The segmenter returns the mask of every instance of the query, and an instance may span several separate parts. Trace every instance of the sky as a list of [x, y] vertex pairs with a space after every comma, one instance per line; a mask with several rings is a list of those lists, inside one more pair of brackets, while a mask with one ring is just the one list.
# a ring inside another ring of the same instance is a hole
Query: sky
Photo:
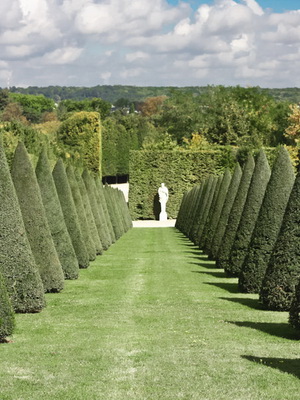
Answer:
[[21, 86], [47, 86], [51, 85], [68, 86], [121, 85], [150, 86], [204, 86], [208, 85], [243, 86], [257, 86], [273, 88], [300, 87], [300, 0], [100, 0], [0, 0], [0, 87]]

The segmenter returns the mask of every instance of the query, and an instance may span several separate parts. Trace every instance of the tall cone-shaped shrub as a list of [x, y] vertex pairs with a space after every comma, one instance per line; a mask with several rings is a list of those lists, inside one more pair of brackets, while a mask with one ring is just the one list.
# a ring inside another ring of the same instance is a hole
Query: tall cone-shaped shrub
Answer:
[[230, 265], [229, 260], [231, 249], [233, 244], [244, 207], [252, 177], [255, 165], [254, 159], [252, 155], [248, 157], [247, 161], [244, 166], [242, 176], [238, 190], [228, 219], [228, 223], [220, 245], [216, 260], [216, 266], [219, 268], [223, 268], [227, 273], [227, 269]]
[[262, 149], [257, 156], [253, 173], [245, 204], [230, 253], [229, 262], [226, 268], [226, 273], [230, 276], [238, 276], [240, 272], [247, 253], [251, 238], [266, 190], [266, 187], [270, 178], [271, 172], [266, 156]]
[[68, 180], [63, 162], [60, 158], [56, 164], [53, 171], [53, 176], [57, 192], [60, 202], [69, 234], [75, 251], [79, 266], [79, 268], [87, 268], [89, 265], [89, 258], [82, 234], [78, 217], [70, 186]]
[[292, 326], [300, 331], [300, 280], [298, 280], [298, 283], [295, 290], [295, 295], [293, 300], [292, 303], [289, 314], [289, 321]]
[[206, 254], [210, 254], [212, 242], [215, 233], [221, 214], [224, 203], [227, 193], [231, 180], [231, 174], [227, 168], [224, 174], [216, 202], [214, 208], [212, 212], [211, 218], [207, 226], [207, 232], [205, 242], [203, 248]]
[[196, 195], [196, 199], [194, 203], [193, 210], [193, 212], [191, 216], [187, 233], [188, 238], [192, 241], [197, 224], [197, 219], [203, 204], [203, 200], [207, 186], [207, 180], [204, 180], [198, 187], [198, 192]]
[[99, 214], [102, 225], [102, 231], [104, 232], [105, 242], [106, 242], [104, 247], [109, 248], [112, 243], [112, 239], [109, 231], [106, 216], [104, 210], [104, 205], [102, 201], [101, 202], [101, 198], [98, 187], [96, 183], [96, 179], [92, 176], [92, 182], [93, 188], [95, 195], [96, 202], [98, 209]]
[[90, 202], [86, 187], [83, 181], [81, 174], [78, 169], [77, 171], [76, 169], [75, 174], [82, 198], [84, 206], [86, 213], [87, 219], [91, 234], [93, 238], [97, 255], [101, 255], [103, 253], [103, 249], [101, 241], [99, 236], [97, 227], [95, 221]]
[[217, 194], [219, 190], [222, 179], [222, 175], [218, 177], [214, 177], [212, 183], [208, 196], [208, 198], [204, 208], [201, 216], [196, 234], [194, 243], [200, 247], [201, 248], [202, 248], [204, 241], [205, 236], [204, 235], [204, 229], [206, 225], [208, 219], [211, 214], [211, 210], [213, 207], [213, 201], [217, 198]]
[[239, 278], [239, 289], [244, 292], [257, 293], [259, 292], [266, 269], [281, 226], [285, 211], [294, 181], [294, 172], [288, 152], [283, 146], [279, 151], [277, 157], [273, 166], [271, 175], [253, 233], [250, 244]]
[[95, 179], [96, 184], [97, 188], [100, 198], [101, 203], [103, 206], [103, 208], [107, 225], [111, 240], [111, 241], [113, 244], [116, 240], [110, 217], [104, 193], [104, 190], [103, 185], [98, 175]]
[[16, 149], [13, 160], [11, 173], [15, 188], [17, 193], [26, 231], [33, 254], [41, 276], [45, 291], [48, 292], [58, 292], [62, 290], [64, 286], [64, 274], [54, 244], [48, 223], [39, 188], [35, 172], [32, 165], [25, 147], [23, 143], [19, 143]]
[[14, 315], [13, 310], [8, 293], [6, 287], [4, 279], [0, 272], [0, 342], [3, 342], [9, 336], [13, 334], [14, 328]]
[[44, 289], [38, 269], [27, 237], [23, 220], [17, 196], [10, 173], [1, 140], [0, 138], [0, 169], [1, 173], [0, 182], [0, 249], [0, 270], [5, 280], [7, 289], [13, 308], [17, 312], [40, 312], [45, 305]]
[[292, 190], [283, 220], [281, 228], [275, 245], [263, 281], [260, 293], [260, 300], [269, 310], [289, 311], [295, 294], [295, 288], [300, 276], [300, 259], [299, 261], [300, 248], [300, 174], [298, 173]]
[[191, 189], [186, 193], [185, 201], [180, 221], [180, 229], [182, 233], [186, 234], [186, 224], [189, 217], [189, 215], [191, 207], [192, 197], [195, 190], [195, 187]]
[[186, 191], [183, 196], [181, 201], [178, 213], [176, 220], [175, 225], [176, 228], [181, 231], [182, 229], [183, 220], [183, 216], [186, 206], [186, 204], [188, 196], [189, 191]]
[[114, 212], [117, 217], [117, 220], [121, 236], [125, 233], [124, 220], [123, 220], [120, 208], [119, 199], [117, 193], [118, 191], [119, 190], [114, 188], [108, 187], [112, 201], [113, 209], [114, 207]]
[[77, 279], [79, 270], [77, 258], [68, 232], [58, 196], [46, 152], [42, 150], [36, 168], [36, 174], [49, 226], [54, 244], [63, 270], [65, 279]]
[[127, 231], [128, 230], [132, 228], [133, 224], [132, 225], [132, 220], [130, 216], [128, 205], [125, 198], [123, 191], [119, 190], [119, 194], [121, 205], [122, 213], [123, 213], [126, 226]]
[[88, 254], [90, 262], [91, 261], [95, 260], [96, 256], [96, 250], [94, 241], [89, 228], [85, 210], [82, 198], [77, 181], [75, 177], [74, 170], [72, 166], [68, 166], [66, 169], [68, 179], [76, 209], [79, 221], [82, 234], [86, 247]]
[[214, 177], [212, 175], [205, 180], [202, 194], [201, 198], [198, 203], [197, 208], [192, 225], [190, 232], [190, 240], [194, 243], [196, 243], [196, 239], [197, 233], [203, 214], [204, 210], [207, 206], [207, 202], [209, 195], [209, 194]]
[[87, 170], [84, 170], [82, 176], [89, 198], [91, 207], [95, 221], [96, 225], [103, 249], [103, 250], [107, 250], [109, 246], [109, 240], [107, 236], [107, 230], [105, 230], [105, 225], [103, 220], [103, 216], [100, 215], [100, 208], [97, 201], [95, 190], [95, 186], [93, 178], [91, 176]]
[[114, 199], [112, 193], [113, 189], [107, 185], [105, 185], [104, 192], [104, 193], [106, 200], [110, 217], [114, 231], [116, 239], [117, 240], [121, 237], [123, 233], [119, 223], [118, 216], [114, 203]]
[[239, 163], [237, 163], [234, 170], [227, 192], [222, 209], [220, 216], [212, 241], [210, 249], [209, 257], [213, 259], [217, 259], [218, 252], [223, 239], [226, 228], [228, 223], [228, 219], [237, 193], [242, 175], [242, 171]]

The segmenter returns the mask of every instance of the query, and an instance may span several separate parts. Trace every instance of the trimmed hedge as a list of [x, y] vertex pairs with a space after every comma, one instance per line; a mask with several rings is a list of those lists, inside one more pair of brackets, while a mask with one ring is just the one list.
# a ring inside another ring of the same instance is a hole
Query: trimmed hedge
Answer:
[[12, 334], [14, 330], [15, 322], [13, 310], [8, 294], [6, 289], [5, 280], [0, 272], [0, 342], [6, 341], [6, 338]]
[[17, 312], [40, 312], [45, 305], [44, 289], [40, 275], [27, 237], [22, 215], [17, 197], [2, 144], [0, 141], [0, 168], [1, 172], [0, 185], [0, 218], [1, 222], [0, 229], [0, 270], [5, 280], [7, 289], [13, 308]]
[[68, 230], [67, 229], [63, 213], [58, 196], [53, 178], [52, 173], [45, 150], [43, 150], [39, 158], [36, 169], [36, 174], [40, 189], [41, 195], [53, 241], [63, 270], [65, 279], [77, 279], [78, 277], [79, 271], [77, 259]]
[[11, 173], [12, 177], [19, 201], [20, 206], [26, 231], [33, 254], [41, 276], [45, 291], [48, 292], [58, 292], [62, 290], [64, 286], [64, 274], [54, 244], [48, 223], [41, 196], [39, 187], [35, 173], [24, 144], [20, 143], [16, 149], [12, 165]]
[[299, 261], [300, 247], [300, 173], [298, 173], [289, 200], [283, 220], [280, 232], [271, 256], [270, 260], [262, 285], [260, 293], [260, 301], [270, 310], [289, 311], [295, 292], [295, 288], [300, 276], [300, 265]]
[[56, 164], [52, 173], [60, 202], [69, 234], [75, 251], [79, 266], [79, 268], [87, 268], [89, 265], [89, 257], [81, 230], [80, 224], [72, 194], [63, 162], [60, 158]]
[[241, 218], [233, 244], [231, 250], [228, 264], [226, 268], [226, 273], [230, 276], [238, 276], [240, 272], [247, 253], [251, 238], [261, 206], [265, 194], [266, 188], [270, 178], [271, 172], [266, 156], [263, 150], [261, 150], [257, 157], [253, 174], [248, 192], [247, 197]]
[[255, 162], [252, 156], [249, 156], [245, 165], [243, 169], [243, 173], [241, 179], [237, 194], [234, 201], [228, 220], [228, 223], [220, 245], [219, 250], [217, 254], [216, 265], [218, 268], [222, 268], [226, 271], [229, 264], [229, 259], [232, 246], [234, 242], [237, 230], [239, 224], [246, 200], [254, 169], [255, 167]]
[[133, 220], [140, 219], [158, 219], [156, 211], [158, 200], [157, 190], [163, 181], [169, 189], [169, 200], [167, 204], [167, 212], [169, 218], [176, 218], [183, 195], [188, 190], [196, 184], [202, 181], [210, 175], [218, 175], [222, 173], [227, 165], [224, 159], [224, 151], [219, 150], [213, 151], [200, 151], [196, 152], [184, 151], [143, 151], [130, 151], [130, 173], [129, 208]]
[[210, 249], [209, 258], [216, 259], [227, 225], [229, 216], [238, 190], [242, 174], [242, 171], [239, 163], [237, 163], [234, 170], [227, 192], [218, 223], [213, 237]]
[[239, 278], [239, 288], [242, 292], [255, 293], [259, 293], [266, 270], [270, 259], [271, 253], [277, 239], [291, 191], [294, 183], [294, 172], [289, 155], [286, 149], [282, 147], [279, 152], [273, 166], [271, 175], [253, 233], [247, 253]]

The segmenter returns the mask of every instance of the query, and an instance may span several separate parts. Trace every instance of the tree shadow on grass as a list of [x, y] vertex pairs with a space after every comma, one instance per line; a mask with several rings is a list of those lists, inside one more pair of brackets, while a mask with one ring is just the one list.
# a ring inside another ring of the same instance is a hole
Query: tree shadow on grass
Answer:
[[192, 271], [190, 272], [196, 273], [209, 275], [219, 278], [225, 278], [225, 276], [224, 272], [220, 272], [204, 271]]
[[205, 262], [199, 261], [201, 262], [191, 262], [188, 264], [197, 265], [198, 267], [202, 267], [210, 269], [216, 269], [215, 264], [213, 263]]
[[215, 286], [227, 291], [231, 293], [238, 293], [238, 287], [236, 283], [211, 282], [203, 282], [206, 284]]
[[242, 321], [225, 321], [228, 323], [233, 324], [240, 327], [245, 327], [261, 331], [270, 335], [289, 340], [298, 341], [299, 339], [299, 333], [295, 331], [295, 330], [290, 324], [286, 323], [274, 323], [264, 322]]
[[248, 307], [249, 308], [257, 310], [264, 310], [266, 311], [265, 307], [260, 303], [258, 299], [246, 298], [234, 298], [220, 297], [220, 299], [230, 301], [235, 303], [239, 303]]
[[268, 366], [279, 370], [283, 372], [291, 374], [300, 379], [300, 359], [294, 359], [276, 358], [272, 358], [258, 357], [246, 355], [242, 355], [241, 357], [249, 361]]

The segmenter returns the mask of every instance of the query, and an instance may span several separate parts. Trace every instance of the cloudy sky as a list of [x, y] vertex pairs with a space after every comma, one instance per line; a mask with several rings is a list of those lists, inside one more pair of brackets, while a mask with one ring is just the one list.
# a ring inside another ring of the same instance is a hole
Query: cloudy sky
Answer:
[[300, 0], [294, 0], [87, 0], [0, 0], [0, 87], [38, 85], [90, 86], [108, 84], [116, 84], [146, 86], [188, 86], [225, 85], [258, 85], [262, 87], [300, 87]]

